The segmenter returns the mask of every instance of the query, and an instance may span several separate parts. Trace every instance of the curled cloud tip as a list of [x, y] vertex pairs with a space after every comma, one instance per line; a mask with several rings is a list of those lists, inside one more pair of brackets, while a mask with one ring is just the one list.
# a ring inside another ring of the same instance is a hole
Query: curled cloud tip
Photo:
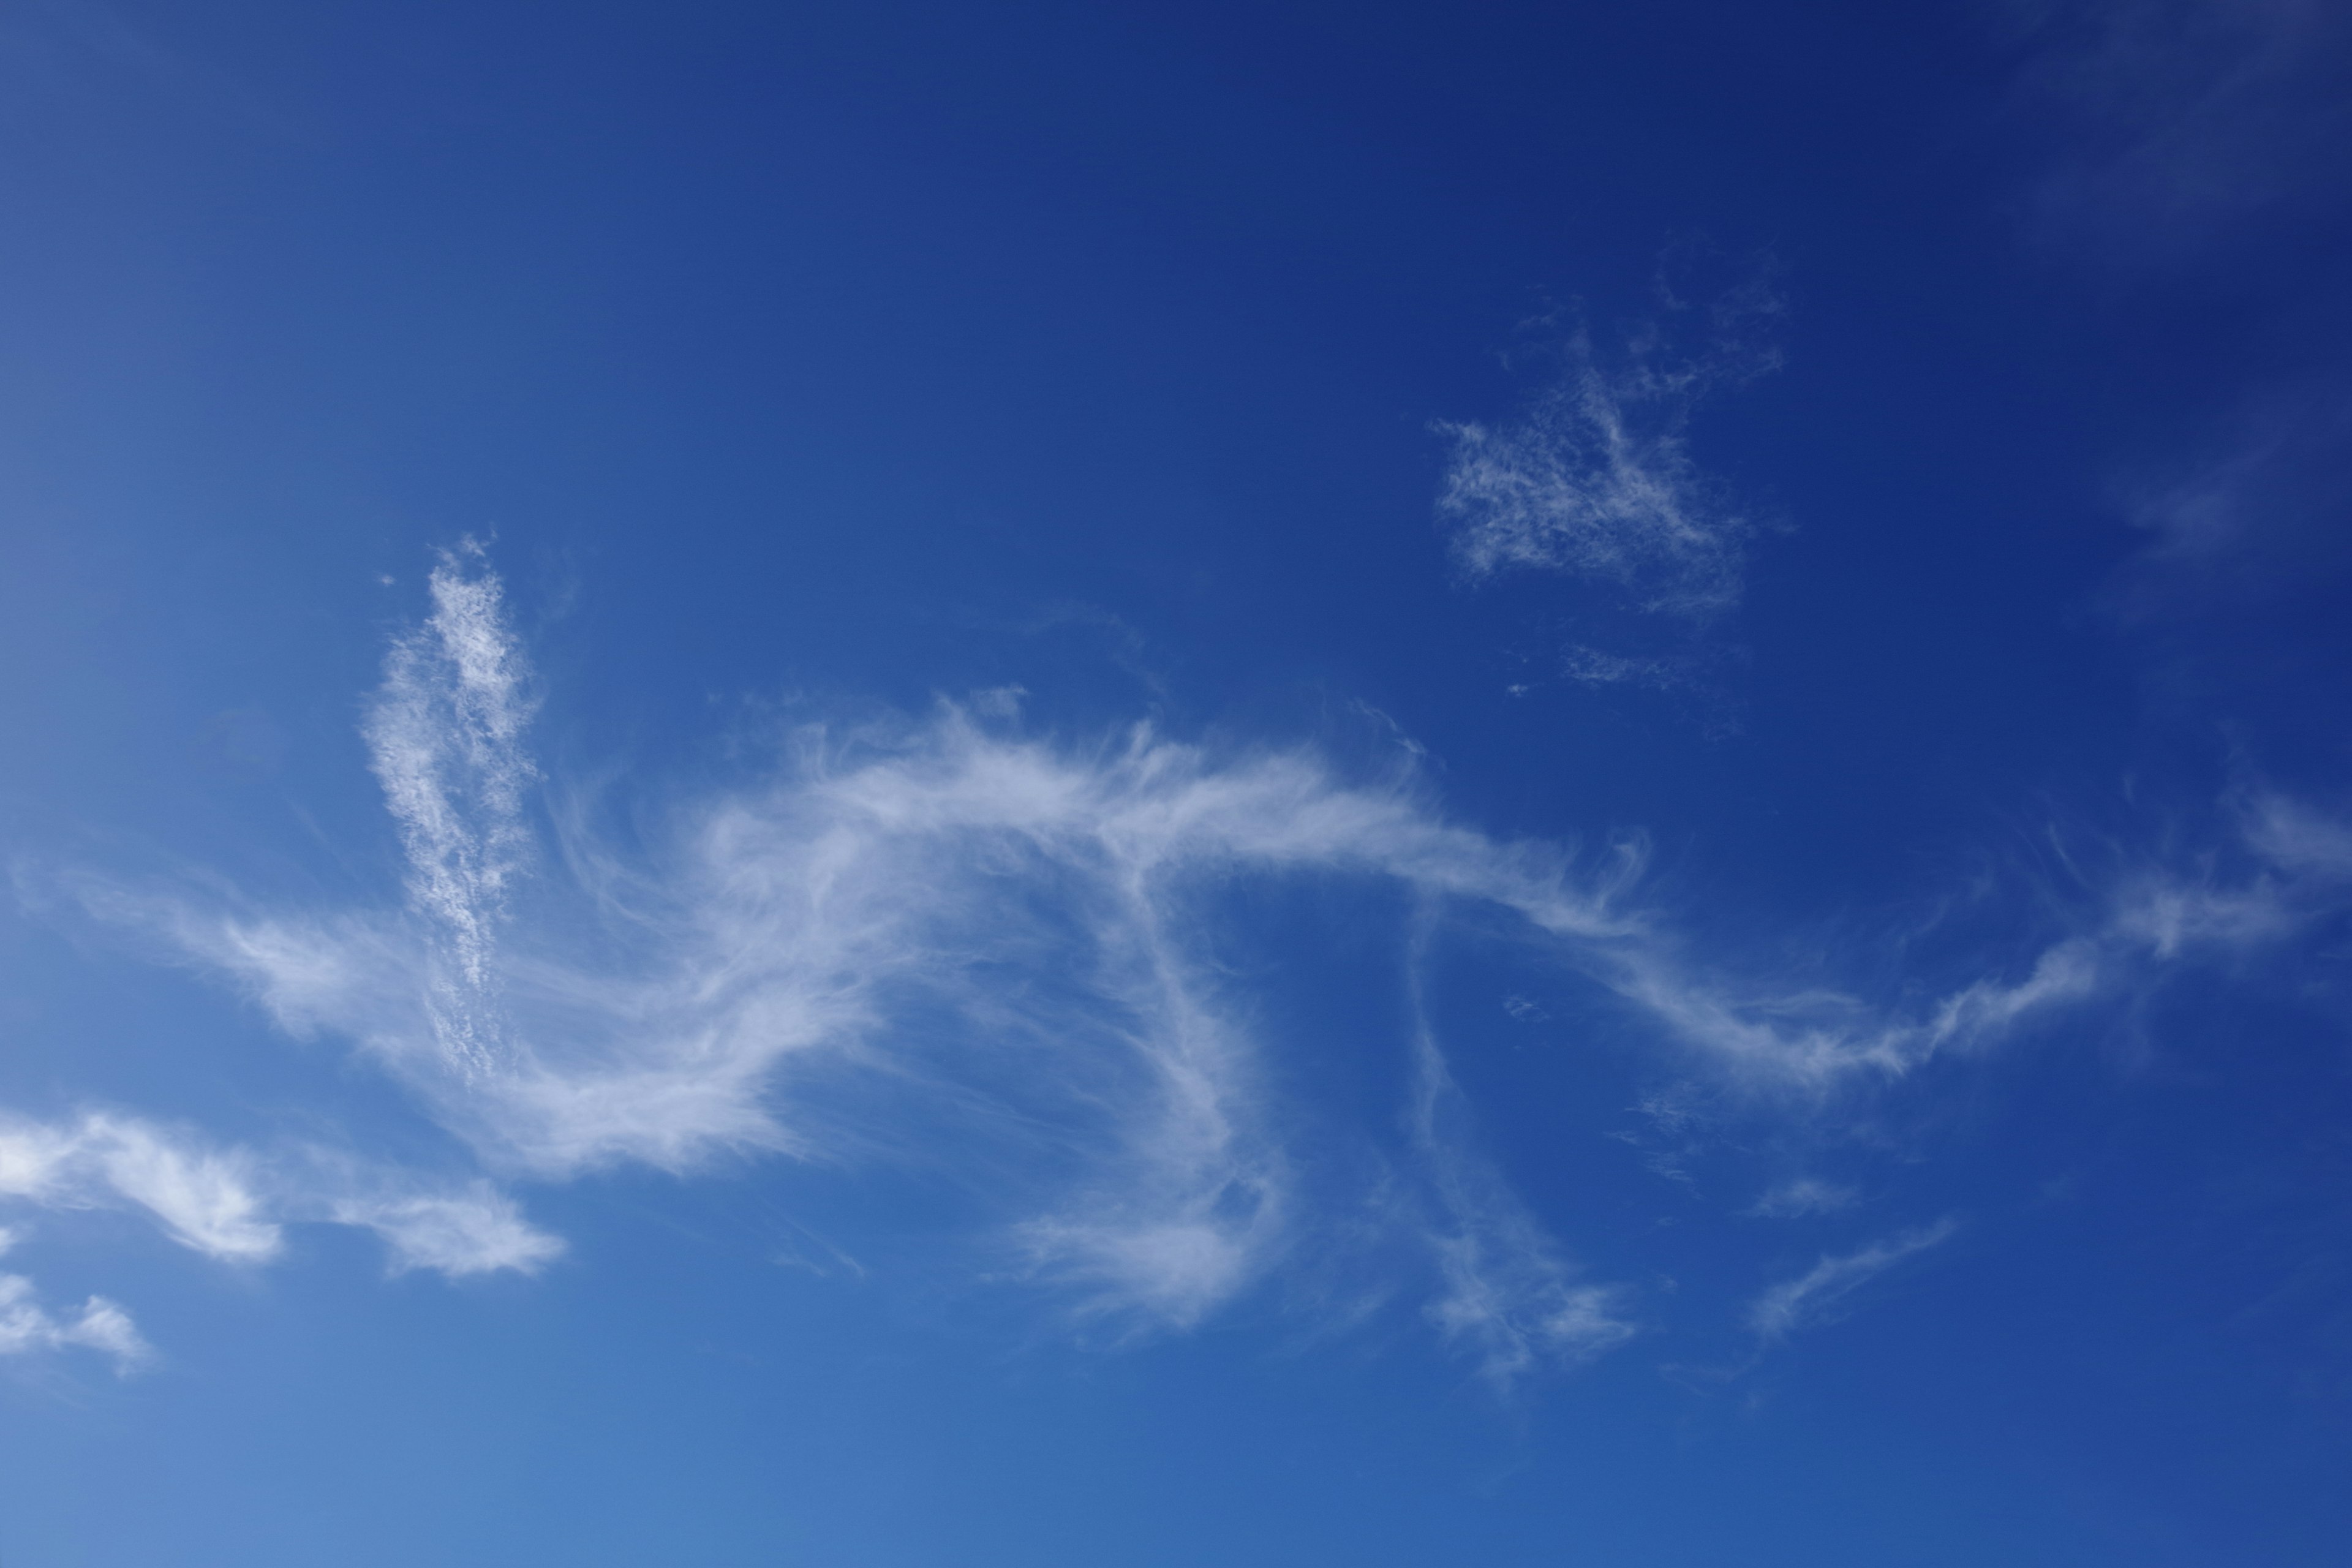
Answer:
[[70, 1125], [54, 1126], [12, 1119], [0, 1121], [0, 1194], [58, 1208], [130, 1206], [143, 1210], [178, 1244], [217, 1259], [246, 1263], [275, 1257], [283, 1243], [280, 1229], [265, 1214], [255, 1161], [242, 1150], [215, 1148], [197, 1139], [136, 1119], [93, 1113]]

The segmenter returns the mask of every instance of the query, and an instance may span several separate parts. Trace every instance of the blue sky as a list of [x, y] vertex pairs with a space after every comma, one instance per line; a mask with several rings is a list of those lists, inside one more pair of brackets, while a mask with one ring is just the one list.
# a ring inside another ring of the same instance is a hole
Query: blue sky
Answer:
[[145, 6], [0, 5], [0, 1559], [11, 1563], [2328, 1564], [2352, 1544], [2352, 990], [2351, 312], [2352, 26], [2312, 0], [1772, 6]]

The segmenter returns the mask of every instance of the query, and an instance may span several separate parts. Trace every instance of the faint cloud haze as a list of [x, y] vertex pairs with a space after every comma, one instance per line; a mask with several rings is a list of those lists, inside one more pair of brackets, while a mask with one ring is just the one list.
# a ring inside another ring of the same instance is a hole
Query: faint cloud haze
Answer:
[[1809, 1176], [1795, 1178], [1777, 1185], [1761, 1195], [1747, 1212], [1759, 1217], [1789, 1219], [1837, 1212], [1851, 1207], [1859, 1200], [1853, 1188]]
[[2352, 16], [2328, 0], [2031, 0], [2010, 10], [2030, 50], [2020, 79], [2021, 104], [2053, 122], [2057, 148], [2030, 195], [2032, 217], [2044, 234], [2125, 262], [2168, 261], [2229, 240], [2249, 222], [2279, 211], [2334, 205], [2347, 194], [2343, 170], [2352, 154], [2352, 119], [2344, 92], [2352, 83]]
[[1822, 1257], [1812, 1268], [1798, 1278], [1769, 1288], [1755, 1300], [1748, 1311], [1748, 1327], [1760, 1339], [1769, 1343], [1831, 1319], [1854, 1292], [1897, 1264], [1948, 1239], [1958, 1228], [1957, 1220], [1947, 1218], [1923, 1228], [1904, 1232], [1844, 1255]]

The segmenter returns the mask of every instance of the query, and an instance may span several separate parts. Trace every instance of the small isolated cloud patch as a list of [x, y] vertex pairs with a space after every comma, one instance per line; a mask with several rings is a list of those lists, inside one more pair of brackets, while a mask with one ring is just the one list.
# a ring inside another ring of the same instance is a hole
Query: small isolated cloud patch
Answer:
[[478, 1182], [462, 1192], [339, 1199], [331, 1209], [335, 1221], [373, 1230], [387, 1244], [394, 1273], [426, 1268], [454, 1278], [508, 1270], [530, 1274], [564, 1252], [564, 1242], [529, 1225], [513, 1199]]
[[[1696, 353], [1677, 354], [1655, 325], [1634, 335], [1616, 356], [1603, 356], [1581, 329], [1563, 345], [1563, 374], [1509, 421], [1440, 423], [1451, 447], [1438, 502], [1439, 514], [1452, 526], [1454, 558], [1473, 582], [1512, 571], [1557, 572], [1613, 588], [1632, 609], [1702, 622], [1733, 607], [1741, 597], [1748, 546], [1756, 528], [1692, 458], [1687, 432], [1692, 411], [1708, 393], [1775, 369], [1780, 360], [1758, 329], [1781, 312], [1780, 299], [1759, 284], [1728, 293], [1706, 312], [1709, 339]], [[1589, 657], [1575, 679], [1608, 680], [1650, 678], [1643, 662]], [[1672, 311], [1691, 309], [1665, 293]]]
[[[78, 1310], [63, 1316], [54, 1314], [39, 1302], [32, 1280], [20, 1274], [0, 1272], [0, 1357], [69, 1348], [89, 1349], [112, 1358], [118, 1373], [126, 1373], [151, 1359], [152, 1352], [128, 1314], [114, 1303], [100, 1296], [89, 1297]], [[15, 1246], [16, 1233], [0, 1226], [0, 1256]]]
[[1757, 1217], [1790, 1219], [1836, 1212], [1848, 1208], [1859, 1201], [1859, 1194], [1852, 1187], [1805, 1175], [1784, 1182], [1764, 1193], [1747, 1212]]
[[1777, 1342], [1801, 1329], [1830, 1320], [1853, 1293], [1901, 1261], [1945, 1241], [1958, 1229], [1957, 1220], [1948, 1217], [1932, 1226], [1899, 1234], [1843, 1256], [1824, 1256], [1804, 1275], [1768, 1289], [1750, 1306], [1748, 1325], [1761, 1341]]

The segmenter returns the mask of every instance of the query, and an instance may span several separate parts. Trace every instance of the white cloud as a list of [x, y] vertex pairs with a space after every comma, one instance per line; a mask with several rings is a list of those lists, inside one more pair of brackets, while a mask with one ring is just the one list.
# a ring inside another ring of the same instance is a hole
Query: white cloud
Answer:
[[2084, 1000], [2096, 994], [2103, 981], [2096, 944], [2070, 939], [2045, 949], [2024, 979], [2011, 985], [1988, 980], [1975, 981], [1947, 998], [1935, 1009], [1930, 1021], [1922, 1030], [1908, 1031], [1912, 1039], [1924, 1042], [1926, 1050], [1914, 1047], [1915, 1056], [1923, 1058], [1930, 1050], [1958, 1044], [1977, 1044], [2000, 1037], [2029, 1015], [2054, 1006]]
[[1748, 1321], [1752, 1331], [1767, 1342], [1778, 1341], [1799, 1330], [1823, 1321], [1855, 1290], [1902, 1260], [1943, 1242], [1957, 1230], [1957, 1221], [1948, 1217], [1931, 1226], [1896, 1235], [1841, 1257], [1823, 1256], [1805, 1275], [1766, 1289], [1750, 1306]]
[[[545, 868], [570, 897], [534, 899], [500, 924], [522, 865], [521, 657], [498, 618], [496, 583], [452, 559], [436, 574], [436, 622], [400, 645], [370, 732], [410, 860], [411, 913], [265, 913], [86, 883], [81, 899], [97, 914], [162, 933], [188, 959], [236, 979], [287, 1028], [345, 1034], [394, 1068], [493, 1165], [553, 1178], [623, 1161], [682, 1171], [734, 1151], [934, 1165], [952, 1159], [934, 1134], [949, 1115], [974, 1169], [1044, 1169], [1003, 1237], [1020, 1265], [1077, 1292], [1083, 1308], [1181, 1328], [1246, 1289], [1285, 1254], [1297, 1220], [1296, 1182], [1259, 1033], [1223, 993], [1213, 908], [1235, 879], [1307, 874], [1398, 880], [1427, 897], [1500, 904], [1544, 939], [1601, 949], [1640, 933], [1613, 905], [1639, 868], [1630, 853], [1583, 874], [1555, 847], [1500, 843], [1437, 818], [1409, 775], [1350, 784], [1305, 750], [1215, 755], [1139, 728], [1094, 747], [1061, 748], [987, 729], [953, 707], [921, 723], [800, 734], [774, 780], [685, 806], [653, 854], [624, 858], [576, 815], [557, 821]], [[460, 1270], [477, 1258], [528, 1266], [551, 1250], [467, 1211], [349, 1199], [334, 1216], [382, 1230], [400, 1256]], [[1600, 1293], [1536, 1284], [1523, 1333], [1553, 1348], [1609, 1338]], [[1497, 1236], [1464, 1234], [1449, 1268], [1492, 1277]]]
[[255, 1189], [255, 1162], [241, 1151], [212, 1149], [194, 1139], [133, 1119], [90, 1113], [68, 1128], [0, 1119], [0, 1194], [61, 1208], [131, 1205], [143, 1209], [179, 1244], [218, 1259], [257, 1261], [276, 1254], [282, 1241], [278, 1227], [263, 1216], [263, 1203]]
[[1629, 946], [1614, 953], [1614, 985], [1678, 1038], [1750, 1082], [1823, 1090], [1860, 1077], [1880, 1081], [1901, 1077], [1939, 1053], [1990, 1046], [2042, 1011], [2092, 997], [2102, 984], [2095, 943], [2069, 939], [2042, 952], [2025, 978], [2012, 984], [1991, 979], [1972, 981], [1913, 1016], [1881, 1010], [1844, 993], [1817, 987], [1743, 999], [1687, 971], [1664, 944]]
[[128, 1372], [151, 1358], [152, 1352], [127, 1312], [102, 1297], [91, 1296], [76, 1313], [60, 1319], [37, 1302], [31, 1281], [21, 1275], [0, 1273], [0, 1355], [75, 1347], [94, 1350], [113, 1357], [118, 1372]]
[[[1453, 523], [1455, 557], [1473, 580], [1515, 570], [1553, 571], [1612, 585], [1636, 609], [1702, 621], [1733, 606], [1741, 595], [1748, 542], [1754, 530], [1689, 454], [1686, 427], [1695, 405], [1715, 387], [1751, 378], [1778, 365], [1777, 353], [1760, 344], [1754, 325], [1780, 312], [1780, 301], [1759, 283], [1725, 294], [1707, 313], [1712, 339], [1696, 354], [1676, 356], [1654, 324], [1634, 337], [1616, 363], [1605, 363], [1584, 331], [1568, 340], [1563, 377], [1507, 424], [1443, 423], [1437, 428], [1453, 442], [1437, 508]], [[1583, 649], [1571, 656], [1566, 673], [1579, 680], [1656, 682], [1671, 669], [1663, 660], [1622, 658]], [[1661, 286], [1669, 310], [1688, 310]]]
[[467, 571], [467, 562], [482, 556], [471, 542], [439, 563], [428, 581], [434, 612], [422, 628], [395, 641], [364, 728], [374, 768], [410, 860], [409, 900], [436, 931], [425, 1003], [434, 1016], [436, 1036], [467, 1074], [487, 1071], [499, 1058], [493, 953], [509, 888], [520, 872], [530, 838], [521, 815], [523, 790], [536, 774], [521, 742], [533, 711], [527, 659], [503, 618], [501, 584], [493, 573]]
[[2123, 937], [2142, 943], [2158, 959], [2172, 959], [2196, 948], [2240, 948], [2277, 940], [2303, 922], [2276, 884], [2260, 880], [2232, 887], [2150, 871], [2127, 881], [2116, 896], [2115, 931]]
[[1685, 396], [1642, 374], [1614, 376], [1593, 363], [1589, 346], [1579, 341], [1570, 374], [1514, 420], [1498, 426], [1469, 422], [1440, 426], [1453, 445], [1438, 503], [1441, 513], [1454, 522], [1456, 556], [1474, 579], [1517, 569], [1554, 572], [1606, 582], [1624, 590], [1637, 608], [1703, 618], [1729, 607], [1739, 598], [1749, 524], [1725, 505], [1687, 452]]
[[[1350, 776], [1307, 747], [1214, 752], [1141, 726], [1088, 743], [1047, 742], [946, 704], [927, 719], [798, 731], [764, 777], [687, 798], [625, 839], [566, 800], [530, 846], [524, 662], [482, 563], [453, 557], [435, 574], [436, 621], [402, 645], [370, 729], [410, 865], [404, 909], [272, 911], [210, 894], [138, 892], [84, 878], [76, 889], [92, 913], [165, 936], [184, 960], [232, 980], [289, 1031], [343, 1036], [394, 1072], [492, 1171], [550, 1181], [631, 1162], [680, 1173], [747, 1153], [918, 1169], [961, 1183], [998, 1212], [1003, 1266], [1072, 1292], [1081, 1311], [1142, 1326], [1189, 1327], [1280, 1268], [1318, 1217], [1293, 1142], [1302, 1110], [1281, 1091], [1280, 1047], [1236, 978], [1225, 915], [1237, 891], [1282, 878], [1356, 883], [1433, 912], [1466, 911], [1601, 988], [1719, 1079], [1822, 1107], [1834, 1089], [1890, 1082], [1940, 1053], [1984, 1047], [2197, 951], [2192, 932], [2287, 931], [2215, 912], [2293, 879], [2230, 884], [2146, 876], [2021, 967], [1893, 1009], [1821, 985], [1725, 982], [1640, 902], [1644, 851], [1633, 840], [1595, 858], [1446, 822], [1402, 749], [1381, 776]], [[1631, 1332], [1618, 1291], [1576, 1281], [1560, 1248], [1460, 1131], [1450, 1073], [1423, 1029], [1415, 1129], [1428, 1201], [1412, 1223], [1440, 1264], [1435, 1321], [1498, 1380], [1607, 1348]], [[79, 1187], [145, 1205], [188, 1245], [258, 1255], [280, 1219], [337, 1219], [382, 1233], [400, 1267], [531, 1269], [561, 1249], [485, 1188], [421, 1190], [386, 1176], [336, 1175], [323, 1207], [238, 1205], [236, 1161], [125, 1142], [115, 1121], [110, 1157], [66, 1160], [37, 1129], [0, 1143], [0, 1181], [31, 1194], [70, 1165]], [[2249, 830], [2273, 858], [2334, 864], [2331, 828], [2278, 807]]]
[[84, 1121], [81, 1137], [96, 1174], [122, 1197], [148, 1210], [174, 1239], [191, 1249], [222, 1259], [257, 1260], [275, 1255], [281, 1244], [279, 1226], [262, 1217], [262, 1203], [255, 1192], [254, 1161], [241, 1151], [205, 1150], [142, 1124], [94, 1115]]
[[[78, 1346], [112, 1356], [119, 1373], [126, 1373], [152, 1358], [152, 1352], [127, 1314], [117, 1305], [98, 1295], [89, 1298], [77, 1314], [60, 1320], [37, 1302], [32, 1282], [24, 1276], [0, 1271], [0, 1356]], [[0, 1257], [12, 1250], [18, 1238], [15, 1231], [0, 1226]]]
[[0, 1122], [0, 1195], [43, 1201], [64, 1185], [68, 1161], [77, 1151], [78, 1140], [70, 1133], [35, 1123]]
[[512, 1200], [479, 1181], [456, 1190], [426, 1188], [411, 1173], [381, 1172], [314, 1150], [288, 1150], [273, 1162], [248, 1149], [215, 1146], [194, 1133], [119, 1114], [92, 1112], [62, 1125], [0, 1116], [0, 1195], [54, 1210], [129, 1208], [143, 1212], [177, 1244], [223, 1262], [257, 1263], [281, 1253], [286, 1222], [338, 1223], [372, 1228], [387, 1242], [397, 1270], [422, 1267], [456, 1276], [508, 1268], [530, 1273], [562, 1251], [562, 1242], [530, 1226]]
[[454, 1278], [505, 1270], [532, 1273], [564, 1251], [562, 1240], [530, 1226], [511, 1197], [478, 1182], [453, 1193], [338, 1198], [328, 1206], [335, 1222], [373, 1229], [390, 1247], [395, 1273], [426, 1268]]
[[2250, 854], [2255, 864], [2234, 877], [2216, 867], [2212, 855], [2185, 868], [2148, 866], [2119, 879], [2111, 895], [2111, 940], [2138, 946], [2159, 960], [2171, 961], [2210, 952], [2224, 956], [2279, 943], [2352, 904], [2352, 823], [2273, 791], [2259, 791], [2240, 804], [2236, 847]]

